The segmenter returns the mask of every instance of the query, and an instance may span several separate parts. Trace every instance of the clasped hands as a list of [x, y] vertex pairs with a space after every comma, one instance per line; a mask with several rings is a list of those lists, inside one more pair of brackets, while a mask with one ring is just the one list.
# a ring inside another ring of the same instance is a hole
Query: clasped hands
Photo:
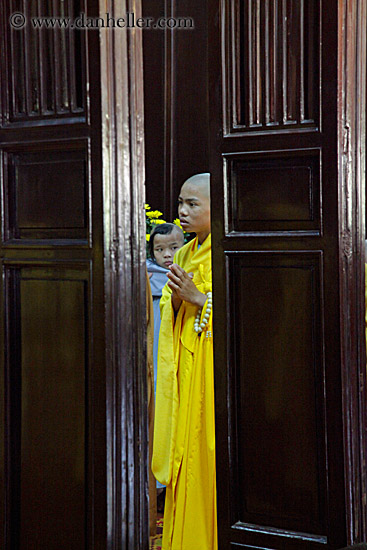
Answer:
[[172, 264], [169, 269], [171, 270], [167, 274], [169, 279], [168, 286], [172, 291], [171, 300], [175, 311], [178, 311], [182, 301], [188, 302], [202, 308], [207, 300], [207, 296], [198, 290], [193, 280], [193, 273], [188, 273], [182, 268], [176, 264]]

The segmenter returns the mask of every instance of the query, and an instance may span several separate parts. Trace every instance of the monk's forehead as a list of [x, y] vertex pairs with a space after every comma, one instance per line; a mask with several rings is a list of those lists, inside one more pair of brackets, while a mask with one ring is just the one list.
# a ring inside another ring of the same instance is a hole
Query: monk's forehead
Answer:
[[203, 200], [210, 200], [210, 187], [209, 182], [204, 179], [198, 179], [194, 182], [190, 181], [185, 182], [182, 186], [180, 192], [180, 196], [185, 199], [193, 198], [197, 198]]

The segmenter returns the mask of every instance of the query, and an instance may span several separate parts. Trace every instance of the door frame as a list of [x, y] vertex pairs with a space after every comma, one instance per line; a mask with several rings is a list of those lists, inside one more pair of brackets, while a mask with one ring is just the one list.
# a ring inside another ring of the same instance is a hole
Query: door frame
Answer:
[[[101, 73], [103, 182], [104, 256], [106, 309], [106, 410], [107, 434], [107, 550], [147, 550], [149, 543], [147, 372], [146, 364], [145, 253], [145, 189], [142, 36], [140, 29], [118, 29], [100, 29]], [[107, 13], [114, 18], [123, 17], [129, 12], [134, 12], [137, 18], [141, 16], [141, 0], [100, 0], [100, 13], [102, 17]]]
[[[146, 346], [145, 319], [145, 222], [143, 205], [145, 201], [142, 33], [137, 29], [111, 31], [103, 28], [100, 32], [101, 44], [102, 135], [104, 208], [104, 244], [106, 304], [107, 404], [108, 485], [107, 504], [108, 515], [107, 536], [109, 550], [148, 549], [148, 495], [147, 396], [145, 354]], [[338, 65], [338, 113], [339, 241], [340, 329], [342, 364], [344, 447], [348, 544], [365, 541], [367, 537], [366, 512], [366, 430], [366, 373], [364, 275], [365, 251], [365, 184], [366, 38], [367, 0], [355, 2], [339, 0]], [[141, 0], [100, 0], [100, 13], [118, 17], [133, 11], [138, 18], [141, 13]], [[209, 22], [217, 27], [209, 35], [219, 34], [220, 0], [209, 0]], [[209, 86], [217, 86], [216, 79], [210, 79]]]
[[345, 492], [347, 515], [346, 521], [348, 544], [367, 541], [366, 463], [367, 455], [367, 419], [365, 308], [365, 241], [366, 237], [365, 208], [366, 190], [366, 99], [367, 77], [366, 69], [367, 57], [366, 33], [367, 29], [367, 5], [366, 0], [355, 2], [339, 1], [338, 58], [338, 135], [339, 247], [340, 324], [343, 403], [344, 447], [345, 475], [346, 483]]

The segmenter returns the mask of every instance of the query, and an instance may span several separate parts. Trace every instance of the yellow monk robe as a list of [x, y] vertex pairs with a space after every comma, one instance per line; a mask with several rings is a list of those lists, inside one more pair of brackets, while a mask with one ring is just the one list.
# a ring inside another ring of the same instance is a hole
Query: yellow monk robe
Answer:
[[[148, 273], [146, 270], [146, 303], [147, 325], [147, 373], [148, 385], [147, 383], [148, 403], [149, 453], [149, 457], [151, 460], [153, 445], [154, 423], [154, 372], [153, 351], [154, 329], [154, 313], [152, 296]], [[150, 467], [149, 472], [149, 501], [150, 505], [149, 510], [150, 536], [156, 536], [157, 507], [157, 503], [156, 482]]]
[[[162, 550], [217, 550], [215, 444], [212, 320], [211, 314], [205, 330], [198, 335], [194, 330], [194, 323], [199, 307], [183, 301], [177, 314], [176, 321], [171, 301], [171, 291], [167, 285], [163, 289], [161, 304], [161, 324], [158, 357], [158, 369], [152, 467], [155, 477], [167, 487], [164, 520]], [[188, 273], [193, 272], [193, 281], [202, 293], [212, 292], [211, 247], [211, 234], [198, 249], [198, 239], [189, 242], [176, 253], [174, 261]], [[204, 316], [206, 308], [204, 305], [200, 323]]]

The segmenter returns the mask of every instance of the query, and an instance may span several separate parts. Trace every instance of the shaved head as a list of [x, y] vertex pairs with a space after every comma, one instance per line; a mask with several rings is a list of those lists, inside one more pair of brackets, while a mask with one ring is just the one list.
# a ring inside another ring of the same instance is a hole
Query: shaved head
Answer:
[[179, 205], [178, 210], [180, 222], [184, 231], [196, 233], [201, 244], [210, 232], [210, 173], [201, 173], [193, 176], [186, 180], [182, 186], [178, 200]]
[[191, 188], [197, 188], [205, 197], [210, 198], [210, 173], [199, 173], [201, 174], [196, 174], [187, 179], [183, 184], [181, 190], [186, 186], [190, 185], [194, 186]]

